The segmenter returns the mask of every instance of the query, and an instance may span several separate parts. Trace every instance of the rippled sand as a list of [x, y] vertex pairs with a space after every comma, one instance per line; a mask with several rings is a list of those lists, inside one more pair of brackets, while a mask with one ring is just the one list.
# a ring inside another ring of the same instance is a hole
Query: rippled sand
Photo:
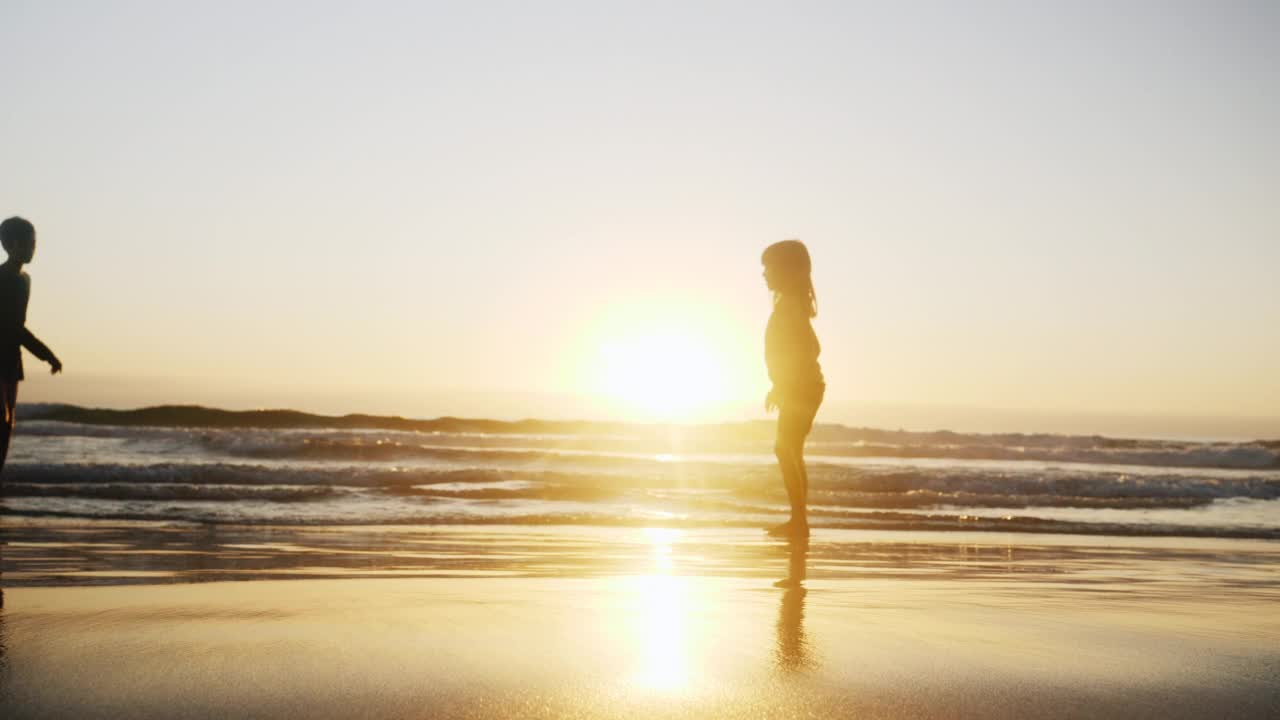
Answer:
[[740, 531], [549, 528], [270, 529], [5, 523], [0, 699], [6, 718], [45, 717], [709, 717], [1275, 717], [1280, 698], [1280, 544], [1256, 541], [838, 532], [817, 534], [806, 550]]

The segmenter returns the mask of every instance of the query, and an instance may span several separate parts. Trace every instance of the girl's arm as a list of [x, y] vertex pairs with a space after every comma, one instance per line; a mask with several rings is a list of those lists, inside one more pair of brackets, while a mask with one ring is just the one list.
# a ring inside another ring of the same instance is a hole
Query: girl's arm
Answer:
[[56, 374], [61, 371], [62, 366], [59, 360], [51, 350], [31, 332], [27, 328], [23, 327], [20, 336], [20, 341], [21, 345], [31, 352], [38, 358], [48, 363], [52, 366], [52, 372]]

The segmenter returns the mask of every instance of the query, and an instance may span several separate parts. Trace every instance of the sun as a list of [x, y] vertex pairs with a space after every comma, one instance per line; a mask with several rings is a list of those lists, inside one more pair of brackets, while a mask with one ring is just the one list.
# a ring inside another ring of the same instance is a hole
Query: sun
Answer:
[[698, 338], [675, 332], [659, 332], [638, 335], [604, 343], [600, 346], [601, 390], [606, 396], [652, 419], [672, 420], [691, 419], [726, 397], [725, 380], [712, 349]]
[[686, 312], [679, 314], [651, 309], [644, 314], [618, 312], [598, 331], [591, 365], [592, 393], [604, 398], [620, 413], [632, 419], [672, 422], [712, 421], [739, 395], [743, 382], [740, 344], [729, 339], [728, 329], [710, 319]]

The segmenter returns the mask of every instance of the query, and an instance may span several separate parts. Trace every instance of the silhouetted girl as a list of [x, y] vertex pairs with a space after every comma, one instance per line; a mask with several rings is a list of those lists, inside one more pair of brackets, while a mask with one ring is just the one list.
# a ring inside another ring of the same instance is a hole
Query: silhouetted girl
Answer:
[[11, 217], [0, 223], [0, 244], [9, 257], [0, 267], [0, 469], [3, 468], [15, 419], [17, 386], [24, 376], [20, 347], [25, 347], [38, 358], [49, 363], [54, 374], [61, 372], [62, 364], [50, 349], [26, 328], [26, 317], [30, 294], [30, 277], [21, 269], [33, 259], [36, 240], [34, 226], [28, 221], [19, 217]]
[[804, 444], [824, 395], [825, 383], [818, 361], [820, 346], [809, 319], [816, 316], [816, 297], [811, 279], [811, 261], [806, 246], [798, 240], [787, 240], [768, 246], [762, 256], [765, 280], [774, 297], [774, 308], [766, 328], [765, 349], [766, 361], [772, 385], [765, 402], [767, 411], [779, 410], [775, 451], [791, 507], [790, 521], [769, 530], [771, 535], [786, 537], [807, 537], [809, 533], [807, 514], [807, 476], [803, 454]]

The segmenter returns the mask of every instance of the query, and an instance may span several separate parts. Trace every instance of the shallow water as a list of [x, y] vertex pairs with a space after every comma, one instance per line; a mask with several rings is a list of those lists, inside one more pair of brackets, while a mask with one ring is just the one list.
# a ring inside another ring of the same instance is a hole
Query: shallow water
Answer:
[[[381, 430], [129, 427], [25, 419], [5, 470], [3, 513], [11, 516], [181, 521], [224, 524], [329, 525], [552, 524], [693, 527], [758, 527], [779, 521], [787, 509], [767, 435], [753, 425], [736, 435], [724, 429], [609, 426], [609, 435], [587, 431], [553, 434]], [[809, 457], [813, 525], [824, 528], [1280, 538], [1280, 470], [1271, 444], [1138, 441], [1052, 436], [976, 436], [899, 433], [898, 442], [827, 439], [812, 442]], [[1225, 467], [1181, 466], [1177, 463], [1219, 463]]]
[[[7, 587], [315, 578], [456, 577], [613, 577], [649, 570], [659, 552], [665, 571], [682, 576], [786, 578], [793, 558], [790, 545], [744, 529], [574, 526], [242, 526], [11, 518], [5, 521], [1, 582]], [[1109, 592], [1136, 592], [1150, 588], [1169, 598], [1180, 594], [1180, 582], [1248, 595], [1256, 588], [1262, 597], [1280, 599], [1280, 542], [1205, 538], [1160, 538], [982, 533], [819, 530], [808, 542], [804, 555], [809, 581], [917, 579], [998, 580], [1102, 589], [1120, 578], [1126, 581]]]

